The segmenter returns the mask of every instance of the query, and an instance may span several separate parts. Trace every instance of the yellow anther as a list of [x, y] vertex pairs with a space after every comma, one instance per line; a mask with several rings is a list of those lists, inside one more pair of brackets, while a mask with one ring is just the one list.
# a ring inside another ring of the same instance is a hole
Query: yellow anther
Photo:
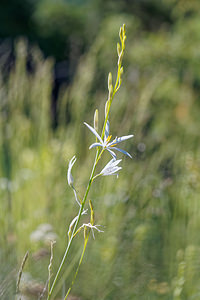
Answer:
[[112, 135], [109, 135], [106, 140], [107, 143], [109, 143], [110, 139], [111, 141]]
[[117, 145], [118, 144], [113, 144], [109, 147], [113, 147]]

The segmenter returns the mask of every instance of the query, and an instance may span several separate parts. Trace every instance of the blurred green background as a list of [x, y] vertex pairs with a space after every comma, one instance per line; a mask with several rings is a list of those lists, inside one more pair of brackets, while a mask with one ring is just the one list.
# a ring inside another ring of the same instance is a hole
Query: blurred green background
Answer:
[[[91, 135], [83, 124], [84, 120], [92, 125], [95, 108], [99, 108], [101, 125], [104, 117], [104, 105], [107, 98], [107, 76], [109, 71], [116, 75], [118, 30], [124, 22], [127, 27], [127, 40], [124, 61], [124, 73], [122, 87], [113, 102], [110, 119], [112, 136], [134, 133], [135, 137], [123, 146], [133, 155], [133, 160], [124, 157], [119, 179], [109, 177], [101, 179], [93, 187], [90, 194], [96, 213], [96, 223], [105, 225], [104, 234], [96, 234], [96, 241], [90, 240], [81, 270], [73, 289], [71, 299], [92, 300], [137, 300], [191, 300], [200, 299], [200, 172], [200, 141], [200, 0], [73, 0], [10, 0], [1, 0], [0, 5], [0, 295], [0, 299], [14, 299], [16, 275], [25, 252], [29, 250], [30, 254], [24, 272], [21, 288], [24, 300], [36, 299], [48, 276], [49, 250], [48, 238], [55, 238], [53, 270], [55, 274], [66, 245], [68, 225], [77, 212], [72, 190], [67, 185], [66, 173], [69, 160], [76, 154], [78, 159], [73, 169], [77, 190], [83, 195], [93, 160], [94, 152], [87, 149], [93, 140]], [[58, 288], [57, 299], [61, 299], [71, 280], [71, 272], [75, 267], [79, 257], [83, 239], [81, 234], [77, 239], [64, 271], [63, 280]]]

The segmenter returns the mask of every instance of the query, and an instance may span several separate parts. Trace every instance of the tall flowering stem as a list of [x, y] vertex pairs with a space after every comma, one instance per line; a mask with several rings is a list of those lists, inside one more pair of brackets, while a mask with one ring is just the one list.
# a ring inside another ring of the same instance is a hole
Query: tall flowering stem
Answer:
[[[112, 79], [112, 75], [113, 74], [109, 73], [108, 80], [108, 99], [105, 106], [105, 118], [101, 134], [101, 136], [97, 133], [98, 127], [98, 110], [95, 111], [94, 122], [94, 128], [86, 123], [85, 124], [92, 132], [96, 137], [96, 143], [89, 148], [97, 147], [94, 162], [88, 183], [84, 196], [81, 201], [78, 197], [76, 190], [74, 186], [74, 182], [72, 174], [71, 175], [72, 168], [76, 160], [75, 155], [70, 162], [68, 172], [68, 183], [72, 188], [77, 202], [79, 206], [79, 210], [78, 214], [71, 223], [69, 228], [68, 235], [69, 239], [66, 249], [59, 267], [52, 284], [49, 289], [47, 299], [50, 299], [54, 291], [54, 289], [59, 277], [67, 257], [73, 241], [77, 233], [79, 233], [82, 228], [84, 229], [84, 246], [74, 278], [70, 287], [65, 297], [67, 299], [83, 259], [86, 248], [91, 230], [94, 236], [93, 230], [95, 229], [100, 232], [102, 231], [98, 229], [98, 225], [94, 225], [94, 214], [92, 206], [90, 201], [91, 218], [90, 223], [84, 224], [78, 228], [80, 221], [82, 215], [86, 212], [84, 209], [87, 198], [92, 184], [95, 178], [100, 176], [115, 175], [119, 175], [115, 173], [122, 168], [117, 166], [121, 160], [116, 160], [116, 155], [113, 150], [119, 151], [131, 157], [131, 155], [125, 151], [114, 146], [117, 144], [132, 137], [134, 135], [125, 136], [120, 138], [116, 138], [113, 142], [110, 142], [111, 136], [109, 136], [109, 115], [110, 109], [113, 99], [121, 84], [121, 80], [123, 72], [122, 59], [124, 54], [126, 37], [125, 32], [125, 24], [120, 29], [119, 34], [121, 45], [118, 42], [117, 46], [118, 60], [118, 67], [116, 81], [113, 89]], [[95, 175], [96, 168], [99, 161], [101, 157], [105, 150], [108, 150], [113, 157], [113, 158], [104, 168], [100, 174]]]
[[102, 131], [101, 137], [103, 140], [105, 133], [106, 125], [108, 120], [110, 109], [113, 99], [116, 93], [119, 89], [121, 85], [122, 77], [123, 72], [122, 61], [124, 55], [126, 36], [125, 25], [124, 23], [122, 27], [120, 27], [119, 35], [121, 43], [121, 47], [119, 43], [117, 43], [118, 63], [117, 77], [116, 80], [114, 88], [114, 90], [113, 91], [112, 80], [112, 75], [110, 72], [108, 78], [108, 82], [109, 96], [107, 102], [107, 110], [105, 113], [105, 119]]

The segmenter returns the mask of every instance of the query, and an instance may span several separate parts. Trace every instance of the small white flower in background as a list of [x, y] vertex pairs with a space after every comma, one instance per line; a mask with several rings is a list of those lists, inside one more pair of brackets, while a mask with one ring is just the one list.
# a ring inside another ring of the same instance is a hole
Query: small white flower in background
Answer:
[[117, 175], [118, 177], [118, 173], [117, 172], [123, 168], [118, 166], [117, 165], [121, 162], [121, 158], [120, 160], [115, 160], [113, 157], [113, 159], [108, 162], [108, 163], [103, 169], [100, 173], [100, 175], [104, 176], [113, 175]]
[[44, 224], [40, 224], [37, 229], [40, 231], [42, 231], [44, 233], [52, 232], [53, 230], [53, 228], [51, 224], [47, 223], [42, 223]]
[[74, 181], [73, 177], [71, 173], [72, 168], [76, 161], [76, 157], [74, 156], [73, 156], [69, 163], [67, 177], [69, 186], [73, 186]]
[[53, 228], [51, 224], [43, 223], [45, 224], [40, 224], [35, 231], [33, 231], [30, 235], [30, 240], [33, 242], [40, 242], [40, 241], [44, 242], [48, 242], [50, 240], [55, 240], [57, 239], [57, 235], [53, 230]]
[[112, 136], [110, 135], [109, 134], [109, 120], [106, 125], [105, 135], [104, 138], [104, 142], [102, 139], [96, 131], [95, 129], [85, 122], [84, 123], [89, 129], [97, 138], [99, 141], [100, 142], [93, 143], [89, 148], [89, 149], [100, 146], [101, 147], [106, 150], [111, 154], [114, 159], [118, 158], [117, 157], [113, 150], [115, 150], [121, 152], [131, 158], [133, 157], [127, 152], [117, 147], [115, 147], [117, 144], [133, 137], [133, 135], [129, 135], [120, 137], [116, 137], [113, 141], [110, 142]]

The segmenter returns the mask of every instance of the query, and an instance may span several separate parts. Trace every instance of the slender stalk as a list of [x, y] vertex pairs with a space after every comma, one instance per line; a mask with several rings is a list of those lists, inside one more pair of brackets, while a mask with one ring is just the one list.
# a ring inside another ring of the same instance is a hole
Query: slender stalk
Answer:
[[16, 294], [19, 293], [20, 284], [23, 270], [26, 262], [28, 258], [29, 254], [29, 252], [27, 251], [22, 261], [18, 274], [17, 282], [16, 287]]
[[86, 239], [85, 240], [83, 250], [80, 258], [79, 263], [77, 267], [76, 272], [72, 281], [71, 286], [70, 286], [66, 295], [64, 299], [65, 300], [67, 299], [70, 292], [73, 286], [79, 271], [81, 264], [82, 263], [85, 252], [89, 237], [90, 231], [89, 232]]

